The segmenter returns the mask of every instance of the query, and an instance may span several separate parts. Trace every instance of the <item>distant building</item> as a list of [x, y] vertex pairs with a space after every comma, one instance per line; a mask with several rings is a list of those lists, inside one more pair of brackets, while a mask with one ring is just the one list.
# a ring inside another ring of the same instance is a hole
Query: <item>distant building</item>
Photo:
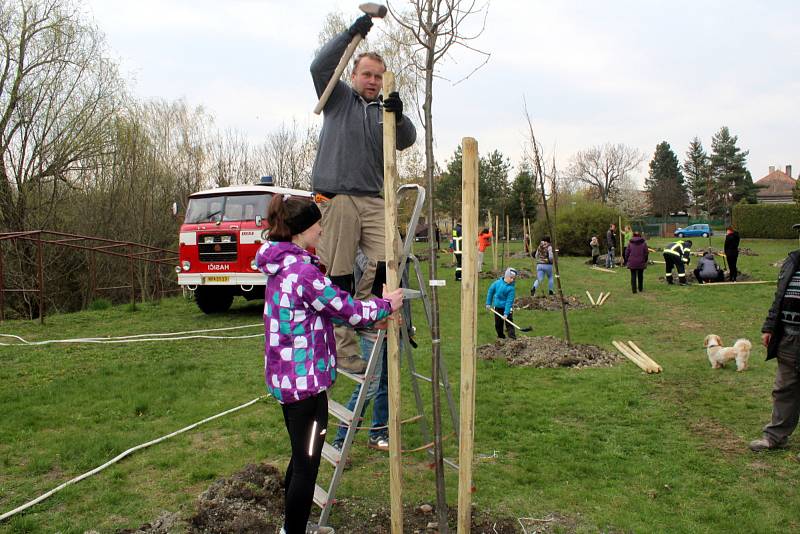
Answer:
[[769, 167], [769, 172], [767, 175], [755, 182], [755, 185], [763, 187], [756, 194], [759, 203], [793, 203], [793, 191], [796, 181], [792, 176], [792, 165], [786, 165], [784, 172], [772, 166]]

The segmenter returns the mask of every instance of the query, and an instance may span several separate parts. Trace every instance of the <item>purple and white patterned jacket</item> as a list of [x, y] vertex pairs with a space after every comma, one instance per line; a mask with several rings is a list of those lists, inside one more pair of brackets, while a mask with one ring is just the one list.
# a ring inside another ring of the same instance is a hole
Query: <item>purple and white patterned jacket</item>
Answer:
[[378, 298], [367, 301], [356, 301], [346, 292], [334, 285], [319, 269], [319, 258], [290, 242], [265, 242], [256, 255], [256, 266], [267, 275], [264, 312], [265, 336], [265, 378], [268, 391], [280, 402], [286, 404], [300, 401], [328, 389], [336, 379], [336, 345], [333, 330], [334, 324], [347, 324], [351, 327], [367, 327], [391, 314], [391, 306], [388, 300]]

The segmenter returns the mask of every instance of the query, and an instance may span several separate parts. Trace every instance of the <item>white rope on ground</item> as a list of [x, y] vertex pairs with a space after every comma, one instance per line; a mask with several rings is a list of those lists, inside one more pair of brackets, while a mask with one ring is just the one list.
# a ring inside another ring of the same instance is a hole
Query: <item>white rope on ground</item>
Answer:
[[57, 492], [67, 487], [93, 475], [103, 470], [107, 467], [117, 462], [135, 451], [148, 447], [197, 427], [215, 419], [234, 412], [249, 406], [267, 397], [265, 394], [246, 403], [213, 416], [207, 418], [174, 432], [143, 444], [130, 448], [104, 464], [90, 471], [72, 479], [19, 507], [0, 515], [0, 522], [4, 521], [14, 515], [31, 507], [48, 498]]
[[0, 337], [8, 337], [16, 339], [21, 343], [0, 343], [0, 346], [30, 345], [30, 346], [51, 344], [58, 343], [122, 343], [144, 341], [177, 340], [190, 339], [240, 339], [263, 336], [263, 334], [248, 335], [240, 336], [208, 336], [200, 335], [196, 336], [172, 337], [166, 336], [181, 336], [184, 334], [194, 334], [206, 332], [215, 332], [257, 327], [263, 327], [263, 323], [255, 324], [220, 328], [168, 333], [158, 333], [121, 336], [93, 337], [55, 340], [35, 341], [28, 341], [19, 336], [11, 334], [0, 334]]

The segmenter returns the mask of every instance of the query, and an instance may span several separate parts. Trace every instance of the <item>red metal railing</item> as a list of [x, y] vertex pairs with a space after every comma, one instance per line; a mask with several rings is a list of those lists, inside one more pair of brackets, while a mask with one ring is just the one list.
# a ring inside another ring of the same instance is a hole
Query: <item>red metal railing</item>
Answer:
[[[119, 241], [98, 237], [44, 230], [0, 233], [0, 321], [5, 320], [5, 293], [38, 293], [39, 319], [43, 324], [46, 310], [44, 266], [43, 259], [45, 245], [84, 250], [88, 252], [89, 286], [89, 302], [97, 291], [119, 289], [130, 289], [131, 302], [135, 305], [136, 295], [135, 262], [142, 262], [173, 267], [178, 263], [178, 251], [125, 241]], [[37, 250], [36, 254], [37, 288], [5, 288], [5, 280], [3, 243], [7, 241], [14, 242], [19, 240], [34, 242]], [[129, 284], [119, 286], [97, 287], [96, 258], [97, 253], [110, 256], [128, 259]], [[159, 270], [155, 277], [155, 294], [160, 297], [167, 293], [181, 289], [163, 289]], [[111, 249], [125, 247], [125, 253]]]

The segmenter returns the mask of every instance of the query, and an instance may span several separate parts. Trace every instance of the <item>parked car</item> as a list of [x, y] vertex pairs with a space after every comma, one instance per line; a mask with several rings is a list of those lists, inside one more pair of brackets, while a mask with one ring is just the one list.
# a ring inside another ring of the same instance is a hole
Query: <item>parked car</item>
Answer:
[[714, 236], [713, 231], [708, 224], [694, 224], [683, 228], [679, 228], [674, 231], [674, 236], [682, 238], [685, 237], [693, 237], [700, 236], [705, 237]]

